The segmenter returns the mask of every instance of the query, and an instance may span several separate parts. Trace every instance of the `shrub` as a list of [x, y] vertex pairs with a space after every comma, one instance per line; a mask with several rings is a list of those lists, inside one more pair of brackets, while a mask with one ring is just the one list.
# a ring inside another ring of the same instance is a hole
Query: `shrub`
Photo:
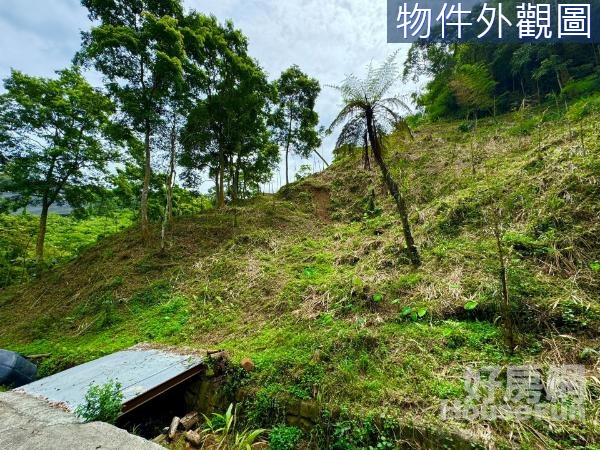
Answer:
[[591, 95], [597, 93], [600, 88], [600, 79], [595, 75], [586, 78], [570, 82], [565, 85], [562, 91], [561, 96], [568, 99], [576, 99], [587, 95]]
[[101, 387], [92, 383], [87, 392], [85, 398], [85, 403], [76, 408], [75, 414], [86, 422], [100, 421], [111, 424], [115, 424], [120, 413], [123, 399], [123, 395], [121, 391], [122, 385], [118, 382], [111, 380]]
[[263, 391], [259, 391], [256, 395], [248, 411], [248, 420], [253, 426], [260, 427], [268, 427], [275, 423], [280, 423], [285, 420], [285, 408], [279, 401], [267, 392]]
[[270, 439], [269, 441], [271, 450], [293, 450], [297, 448], [303, 433], [299, 428], [287, 426], [278, 426], [273, 428], [270, 434]]

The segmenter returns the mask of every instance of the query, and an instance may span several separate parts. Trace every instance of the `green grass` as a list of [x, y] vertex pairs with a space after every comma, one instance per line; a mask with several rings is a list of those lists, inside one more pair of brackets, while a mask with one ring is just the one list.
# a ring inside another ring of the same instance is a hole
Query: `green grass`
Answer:
[[[357, 442], [383, 443], [383, 429], [374, 434], [370, 417], [390, 417], [395, 421], [438, 430], [460, 429], [477, 439], [489, 432], [498, 446], [531, 448], [584, 447], [598, 437], [593, 424], [532, 424], [533, 430], [513, 424], [441, 424], [438, 417], [440, 401], [464, 397], [462, 375], [468, 364], [480, 367], [489, 365], [583, 363], [596, 368], [600, 319], [598, 271], [600, 235], [598, 111], [574, 102], [569, 113], [533, 110], [480, 120], [476, 134], [456, 122], [422, 123], [414, 130], [415, 142], [398, 141], [386, 155], [396, 177], [402, 179], [424, 265], [416, 271], [407, 263], [399, 221], [392, 201], [384, 195], [378, 171], [362, 171], [358, 152], [341, 158], [326, 172], [290, 185], [278, 196], [263, 196], [239, 207], [177, 220], [168, 234], [169, 252], [162, 256], [156, 239], [144, 248], [135, 229], [115, 234], [82, 251], [79, 259], [56, 268], [31, 284], [11, 287], [0, 293], [0, 316], [7, 325], [0, 330], [0, 346], [29, 354], [51, 354], [41, 365], [45, 375], [140, 342], [149, 342], [228, 350], [234, 362], [250, 356], [258, 369], [244, 380], [244, 387], [255, 394], [245, 413], [259, 427], [275, 425], [288, 399], [316, 401], [325, 411], [349, 411], [330, 422], [323, 417], [323, 433], [338, 440], [338, 448], [361, 448]], [[503, 242], [508, 255], [509, 290], [518, 329], [518, 348], [512, 356], [505, 347], [500, 317], [499, 266], [490, 213], [502, 208]], [[87, 224], [65, 221], [63, 227], [83, 227], [72, 243], [51, 242], [73, 256], [97, 240], [101, 223], [90, 224], [91, 234], [83, 233]], [[329, 189], [331, 221], [314, 218], [313, 191]], [[372, 186], [375, 190], [378, 215], [364, 214]], [[590, 394], [597, 403], [599, 388], [591, 381]]]
[[[78, 256], [84, 251], [103, 239], [131, 227], [133, 223], [133, 213], [129, 211], [116, 211], [112, 217], [94, 216], [83, 219], [55, 214], [50, 214], [48, 218], [45, 245], [45, 262], [48, 267], [52, 267], [70, 260]], [[21, 282], [28, 279], [36, 264], [35, 250], [36, 246], [36, 238], [39, 225], [39, 217], [28, 214], [0, 214], [0, 286]]]

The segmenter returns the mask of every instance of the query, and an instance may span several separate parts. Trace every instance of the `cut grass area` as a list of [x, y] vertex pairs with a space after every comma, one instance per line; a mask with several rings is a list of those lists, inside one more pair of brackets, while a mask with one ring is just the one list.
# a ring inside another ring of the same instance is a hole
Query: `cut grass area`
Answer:
[[[280, 195], [260, 197], [242, 206], [175, 221], [168, 234], [168, 252], [161, 255], [157, 240], [144, 248], [135, 229], [104, 239], [75, 261], [46, 274], [33, 284], [12, 287], [0, 293], [0, 345], [27, 354], [52, 354], [40, 366], [47, 374], [144, 341], [228, 350], [234, 361], [250, 356], [258, 368], [244, 381], [257, 399], [247, 410], [248, 417], [268, 417], [259, 402], [272, 405], [283, 397], [314, 401], [326, 409], [346, 409], [361, 417], [385, 415], [443, 429], [438, 416], [441, 400], [462, 398], [464, 368], [516, 364], [586, 364], [590, 374], [590, 417], [595, 417], [600, 388], [596, 386], [600, 322], [600, 276], [599, 149], [595, 122], [599, 117], [595, 111], [582, 123], [559, 116], [550, 118], [535, 109], [533, 122], [524, 123], [519, 113], [480, 121], [476, 135], [462, 132], [456, 122], [425, 124], [415, 130], [415, 142], [398, 142], [386, 155], [396, 176], [402, 179], [424, 265], [416, 271], [408, 264], [398, 217], [375, 171], [362, 171], [358, 153], [340, 158], [331, 169], [287, 187]], [[584, 424], [533, 424], [533, 431], [511, 424], [453, 423], [449, 426], [504, 445], [528, 448], [585, 446], [598, 436], [591, 421]], [[500, 314], [499, 264], [489, 211], [500, 206], [503, 211], [504, 245], [508, 254], [509, 288], [518, 330], [518, 348], [512, 356], [505, 350]], [[374, 186], [378, 212], [365, 209]], [[329, 209], [323, 207], [323, 191], [330, 194]]]

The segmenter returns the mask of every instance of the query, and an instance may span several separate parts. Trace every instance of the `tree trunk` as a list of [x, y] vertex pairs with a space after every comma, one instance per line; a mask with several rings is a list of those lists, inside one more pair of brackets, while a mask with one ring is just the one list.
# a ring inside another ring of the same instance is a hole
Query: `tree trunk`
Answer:
[[364, 170], [371, 170], [371, 167], [369, 155], [368, 134], [366, 131], [364, 135], [364, 139], [363, 156]]
[[219, 183], [219, 172], [218, 170], [215, 174], [215, 180], [214, 178], [215, 184], [215, 192], [217, 200], [217, 202], [218, 204], [219, 194], [220, 196], [219, 191], [220, 186]]
[[556, 75], [559, 88], [561, 94], [563, 90], [563, 83], [562, 85], [561, 75], [559, 71], [556, 71]]
[[510, 352], [513, 353], [515, 348], [514, 331], [514, 326], [512, 316], [512, 310], [509, 296], [506, 260], [504, 249], [502, 242], [502, 234], [500, 228], [500, 219], [497, 213], [494, 218], [494, 233], [496, 240], [500, 269], [500, 275], [502, 291], [502, 301], [503, 319], [505, 339], [506, 344]]
[[176, 172], [176, 164], [177, 136], [176, 124], [174, 120], [171, 132], [170, 141], [170, 151], [169, 172], [167, 190], [167, 201], [166, 214], [167, 222], [170, 223], [173, 217], [173, 192], [175, 180]]
[[286, 185], [290, 184], [289, 183], [289, 142], [287, 146], [286, 145], [285, 158], [285, 173]]
[[175, 170], [176, 148], [177, 141], [176, 128], [176, 123], [174, 119], [171, 131], [170, 140], [169, 174], [168, 174], [166, 188], [166, 202], [165, 211], [161, 231], [161, 252], [165, 253], [166, 245], [166, 230], [173, 218], [173, 191], [175, 176]]
[[41, 266], [43, 262], [44, 256], [44, 245], [47, 228], [47, 221], [49, 209], [49, 203], [47, 195], [45, 195], [42, 201], [42, 211], [40, 217], [39, 227], [37, 240], [36, 251], [37, 263]]
[[383, 159], [380, 145], [376, 134], [372, 111], [367, 111], [367, 127], [373, 153], [375, 160], [380, 168], [385, 183], [396, 204], [401, 220], [403, 232], [407, 247], [410, 261], [416, 267], [421, 265], [420, 257], [411, 231], [407, 207], [403, 197], [398, 186], [392, 177]]
[[290, 114], [288, 131], [286, 148], [285, 153], [285, 165], [286, 185], [290, 184], [289, 183], [289, 152], [291, 143], [292, 123], [293, 115], [292, 117], [291, 106], [290, 109]]
[[142, 191], [140, 209], [140, 215], [142, 234], [144, 240], [148, 239], [149, 235], [148, 203], [149, 190], [151, 175], [151, 151], [150, 147], [151, 135], [151, 130], [150, 121], [146, 118], [145, 125], [145, 140], [144, 144], [145, 150], [144, 173], [143, 187]]
[[217, 195], [218, 200], [217, 205], [219, 209], [224, 208], [225, 204], [224, 176], [225, 172], [225, 158], [224, 151], [222, 147], [220, 147], [219, 152], [219, 172], [218, 176], [219, 182], [219, 187]]
[[325, 158], [315, 149], [316, 150], [313, 150], [316, 155], [322, 160], [326, 167], [329, 167], [329, 164]]
[[232, 190], [231, 188], [232, 201], [234, 205], [237, 204], [240, 197], [239, 195], [240, 189], [239, 190], [240, 174], [240, 156], [241, 148], [238, 147], [238, 153], [236, 157], [235, 162], [232, 166]]

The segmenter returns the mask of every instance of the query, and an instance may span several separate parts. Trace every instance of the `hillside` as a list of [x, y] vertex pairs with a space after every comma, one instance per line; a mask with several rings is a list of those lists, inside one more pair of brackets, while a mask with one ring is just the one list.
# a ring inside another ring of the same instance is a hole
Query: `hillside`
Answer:
[[[44, 354], [41, 371], [46, 375], [142, 341], [228, 350], [234, 361], [250, 356], [258, 370], [238, 383], [253, 394], [243, 406], [243, 412], [255, 426], [270, 426], [288, 397], [314, 401], [335, 414], [323, 416], [321, 426], [306, 434], [306, 447], [385, 448], [395, 422], [426, 434], [429, 427], [442, 434], [458, 432], [476, 444], [527, 448], [590, 448], [598, 439], [598, 401], [600, 394], [600, 161], [600, 98], [575, 102], [566, 114], [535, 108], [478, 121], [477, 128], [460, 122], [413, 123], [414, 141], [400, 136], [388, 137], [386, 158], [407, 194], [415, 236], [425, 264], [415, 271], [404, 254], [402, 234], [394, 207], [383, 189], [377, 169], [363, 170], [359, 151], [342, 154], [328, 170], [286, 187], [277, 195], [260, 197], [239, 206], [178, 219], [169, 232], [169, 249], [162, 255], [157, 241], [144, 248], [136, 228], [104, 239], [79, 258], [48, 273], [33, 283], [0, 290], [0, 346], [30, 355]], [[438, 416], [442, 399], [462, 399], [464, 368], [528, 364], [585, 364], [588, 370], [589, 397], [586, 423], [566, 422], [442, 422]], [[506, 352], [497, 310], [500, 303], [499, 265], [492, 223], [499, 208], [509, 260], [509, 291], [514, 306], [519, 345], [513, 356]], [[387, 417], [375, 430], [368, 417]], [[423, 438], [402, 436], [415, 447]], [[372, 186], [376, 208], [368, 212]]]

